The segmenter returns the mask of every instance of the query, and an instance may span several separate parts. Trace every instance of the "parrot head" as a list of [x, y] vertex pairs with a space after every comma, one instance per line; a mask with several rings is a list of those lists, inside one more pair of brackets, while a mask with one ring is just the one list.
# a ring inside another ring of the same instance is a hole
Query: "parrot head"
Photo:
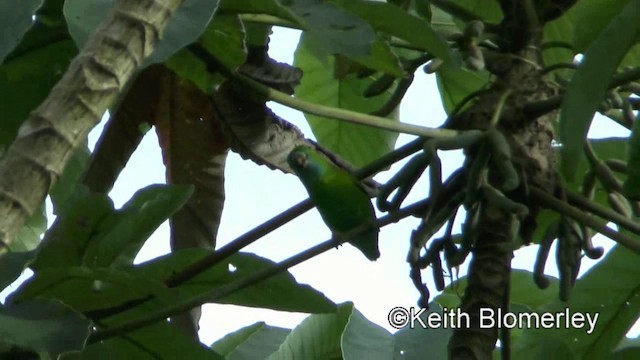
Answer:
[[322, 161], [319, 161], [318, 156], [312, 148], [304, 145], [300, 145], [293, 149], [288, 156], [287, 160], [289, 165], [299, 177], [316, 178], [321, 177], [323, 172]]

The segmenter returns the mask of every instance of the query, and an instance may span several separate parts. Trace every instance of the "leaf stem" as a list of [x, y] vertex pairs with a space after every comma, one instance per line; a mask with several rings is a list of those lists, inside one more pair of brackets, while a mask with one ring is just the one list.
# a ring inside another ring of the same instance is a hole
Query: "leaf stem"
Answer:
[[234, 78], [244, 85], [270, 100], [304, 112], [316, 115], [368, 126], [385, 130], [421, 136], [440, 138], [457, 136], [461, 133], [455, 130], [436, 128], [432, 128], [397, 122], [385, 118], [362, 113], [308, 102], [294, 97], [261, 84], [245, 76], [235, 74]]

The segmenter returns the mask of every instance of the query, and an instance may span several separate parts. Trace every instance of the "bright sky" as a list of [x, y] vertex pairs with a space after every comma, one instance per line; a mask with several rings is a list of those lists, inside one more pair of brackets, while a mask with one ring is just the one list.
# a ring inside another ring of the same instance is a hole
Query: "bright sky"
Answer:
[[[419, 296], [408, 276], [409, 269], [406, 258], [411, 231], [417, 226], [419, 220], [411, 218], [384, 228], [380, 236], [381, 259], [371, 263], [356, 249], [348, 245], [329, 251], [290, 270], [299, 282], [309, 284], [335, 302], [353, 301], [356, 307], [365, 317], [392, 332], [396, 331], [387, 323], [387, 314], [393, 307], [414, 307]], [[234, 153], [229, 153], [226, 171], [226, 200], [218, 237], [218, 247], [223, 245], [307, 197], [305, 190], [297, 178], [242, 159]], [[202, 343], [210, 344], [230, 332], [259, 321], [275, 326], [293, 328], [308, 315], [225, 305], [208, 304], [204, 306], [200, 334]], [[330, 232], [314, 209], [267, 236], [245, 249], [276, 261], [284, 259], [329, 238]], [[125, 203], [138, 189], [154, 183], [165, 183], [165, 173], [155, 131], [150, 131], [131, 158], [110, 194], [117, 208]], [[445, 118], [435, 82], [435, 76], [428, 76], [419, 69], [413, 84], [401, 106], [401, 121], [426, 126], [439, 126]], [[276, 60], [292, 63], [299, 32], [287, 29], [276, 29], [271, 40], [270, 53]], [[137, 261], [144, 261], [169, 252], [169, 226], [166, 222], [152, 236], [142, 249]], [[314, 138], [301, 113], [276, 104], [269, 104], [280, 116], [298, 126], [307, 137]], [[531, 246], [516, 252], [512, 267], [531, 270], [538, 246]], [[627, 136], [626, 129], [613, 129], [612, 123], [599, 121], [592, 128], [592, 134], [606, 134], [610, 136]], [[441, 153], [445, 175], [456, 169], [462, 158], [457, 152]], [[419, 193], [412, 193], [406, 201], [410, 203], [423, 197], [428, 190], [427, 180], [422, 178], [415, 188]], [[383, 183], [402, 166], [403, 162], [375, 178]], [[90, 134], [89, 145], [94, 146], [105, 121]], [[612, 242], [600, 236], [595, 238], [595, 244], [610, 249]], [[555, 261], [548, 261], [545, 273], [556, 276]], [[435, 291], [429, 270], [423, 275], [435, 297]], [[583, 257], [582, 273], [594, 264], [592, 260]], [[400, 135], [397, 147], [409, 141], [414, 137]], [[640, 331], [637, 325], [630, 335], [637, 336]], [[466, 264], [461, 268], [461, 273], [466, 273]]]

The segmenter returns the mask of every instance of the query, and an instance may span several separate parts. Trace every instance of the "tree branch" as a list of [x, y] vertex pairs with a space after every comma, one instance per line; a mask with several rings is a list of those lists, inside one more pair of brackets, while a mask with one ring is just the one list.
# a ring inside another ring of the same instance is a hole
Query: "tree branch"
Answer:
[[116, 3], [107, 18], [96, 30], [80, 53], [73, 61], [65, 74], [46, 99], [29, 117], [21, 127], [17, 137], [0, 163], [0, 255], [4, 254], [20, 228], [44, 200], [48, 191], [62, 173], [75, 148], [85, 140], [90, 130], [97, 124], [108, 107], [113, 104], [122, 88], [148, 55], [152, 52], [172, 14], [184, 0], [151, 0], [131, 1], [121, 0]]

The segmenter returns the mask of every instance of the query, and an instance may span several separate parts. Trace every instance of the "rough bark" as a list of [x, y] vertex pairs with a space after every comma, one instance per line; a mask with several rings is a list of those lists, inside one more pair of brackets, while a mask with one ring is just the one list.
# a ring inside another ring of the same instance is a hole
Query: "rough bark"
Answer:
[[144, 0], [136, 1], [120, 0], [115, 5], [105, 21], [98, 27], [57, 85], [52, 90], [47, 98], [29, 117], [21, 127], [17, 137], [0, 163], [0, 254], [5, 253], [17, 232], [43, 201], [52, 184], [58, 179], [77, 146], [83, 142], [91, 129], [97, 124], [108, 107], [113, 103], [129, 79], [142, 64], [145, 58], [151, 54], [171, 16], [183, 0]]

